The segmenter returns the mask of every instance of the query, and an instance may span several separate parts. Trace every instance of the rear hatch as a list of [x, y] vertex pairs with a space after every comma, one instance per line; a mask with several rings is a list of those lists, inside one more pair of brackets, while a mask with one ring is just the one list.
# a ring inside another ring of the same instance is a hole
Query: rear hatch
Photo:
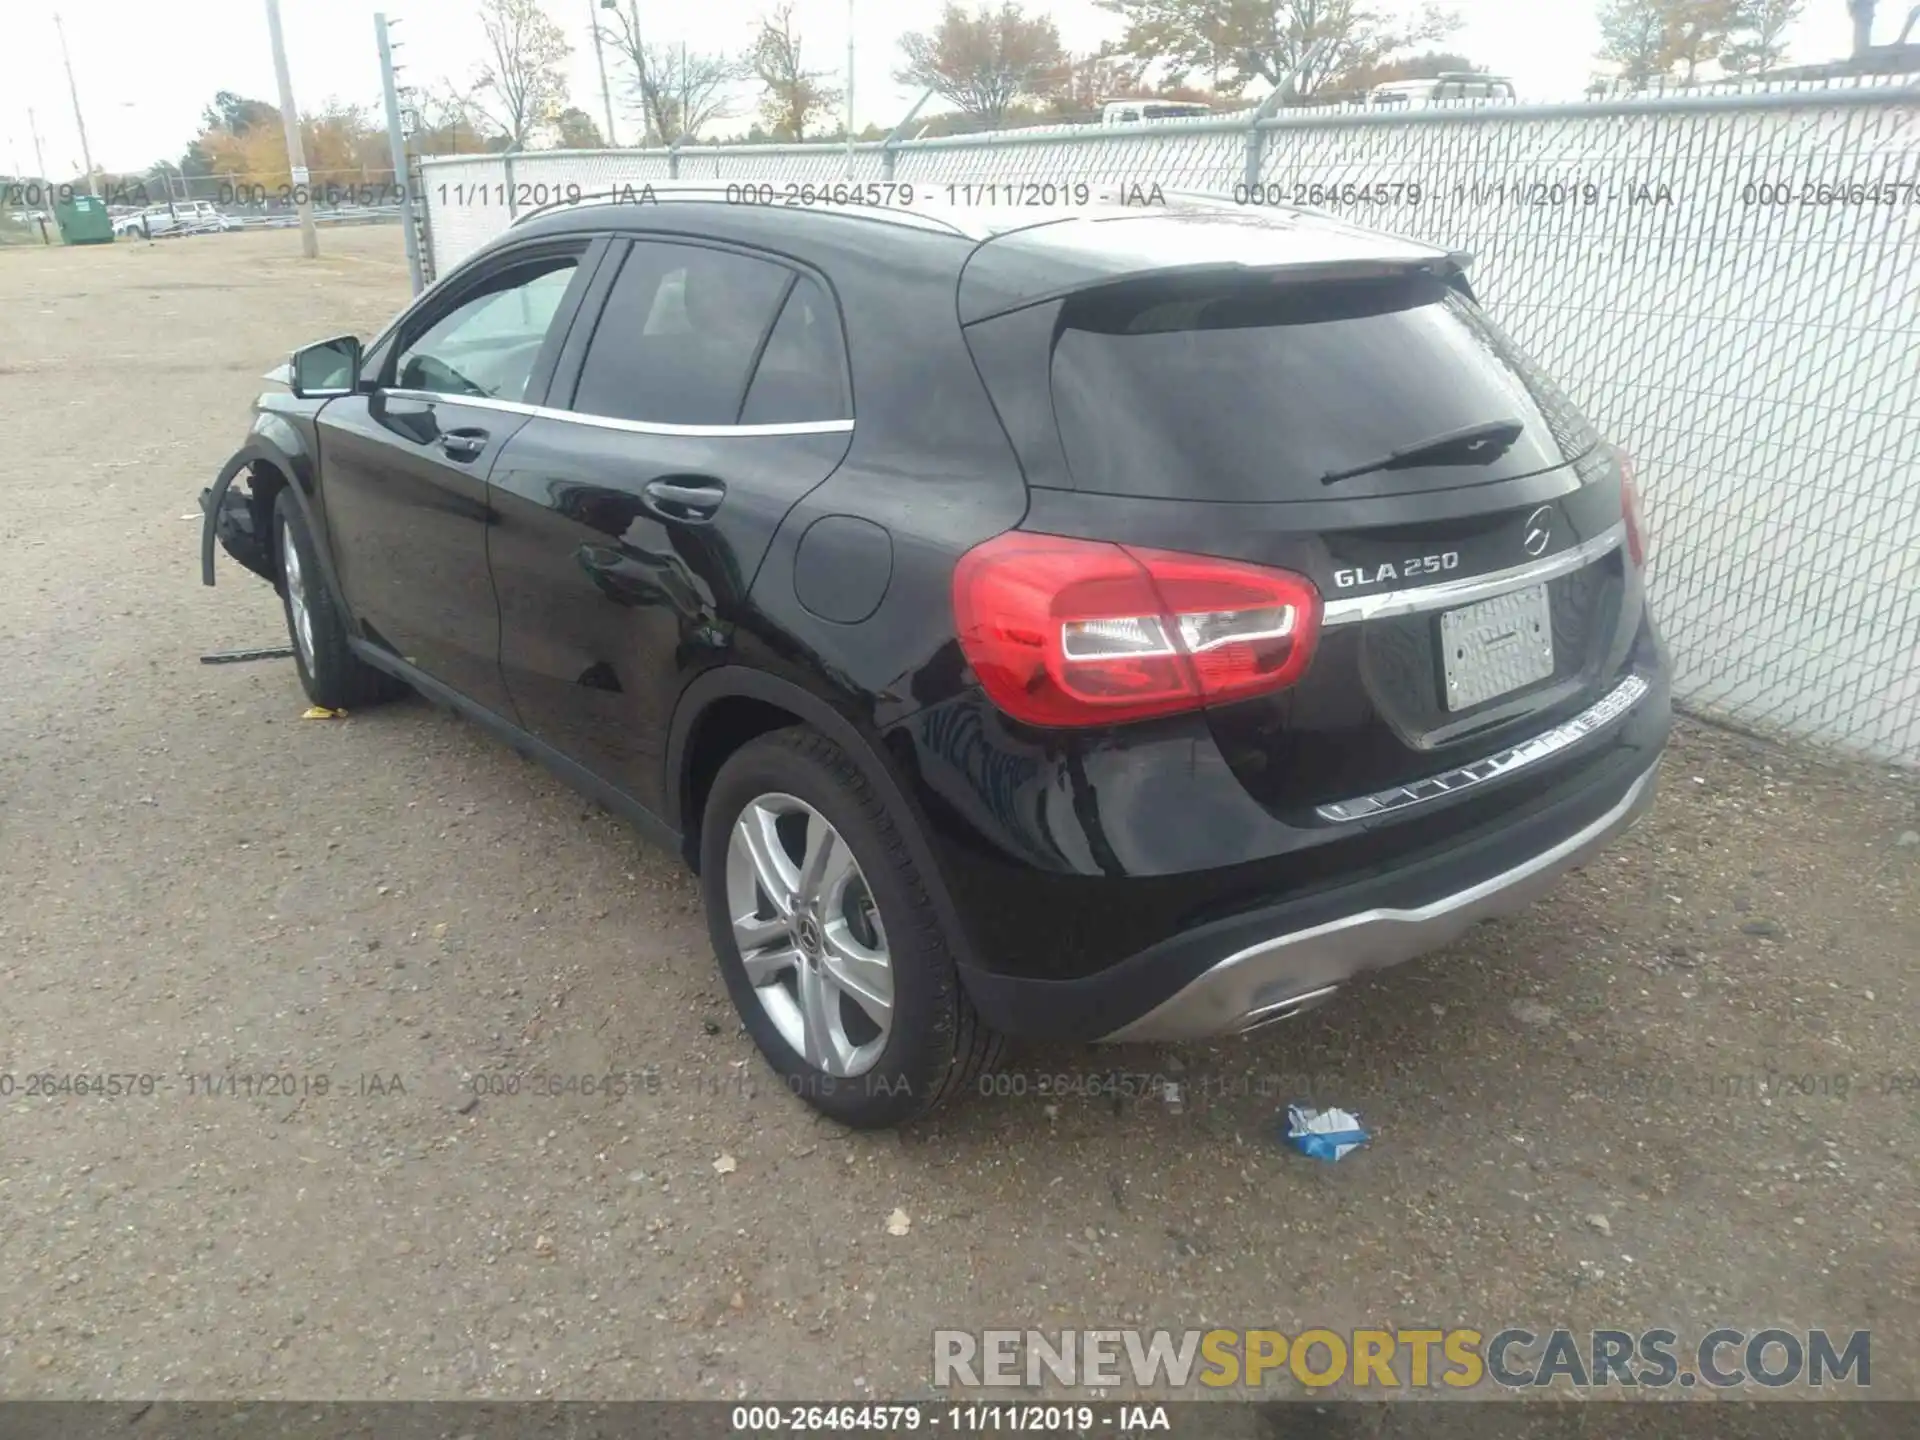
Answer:
[[1416, 259], [1398, 265], [1177, 271], [1095, 284], [975, 322], [968, 335], [1034, 487], [1025, 529], [1253, 562], [1309, 576], [1325, 604], [1311, 666], [1289, 690], [1208, 710], [1214, 737], [1248, 791], [1284, 818], [1311, 824], [1393, 808], [1372, 798], [1486, 760], [1570, 721], [1577, 729], [1622, 683], [1643, 618], [1640, 578], [1627, 541], [1620, 459], [1558, 388], [1501, 333], [1448, 267]]

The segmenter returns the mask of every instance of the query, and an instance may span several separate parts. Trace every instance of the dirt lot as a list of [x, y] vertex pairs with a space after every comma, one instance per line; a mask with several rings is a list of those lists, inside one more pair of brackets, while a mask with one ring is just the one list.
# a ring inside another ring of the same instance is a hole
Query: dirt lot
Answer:
[[[771, 1085], [724, 999], [689, 882], [671, 861], [466, 724], [419, 703], [308, 723], [290, 662], [203, 667], [201, 651], [285, 639], [275, 596], [223, 558], [218, 589], [198, 584], [196, 495], [241, 435], [260, 374], [299, 341], [382, 324], [407, 295], [396, 230], [327, 233], [318, 264], [286, 233], [0, 254], [0, 1078], [0, 1333], [0, 1392], [10, 1396], [909, 1396], [927, 1393], [933, 1327], [1475, 1325], [1873, 1329], [1874, 1393], [1920, 1398], [1920, 844], [1920, 788], [1879, 768], [1841, 768], [1690, 725], [1679, 736], [1655, 816], [1538, 909], [1256, 1040], [1174, 1050], [1025, 1050], [987, 1097], [899, 1137], [838, 1132]], [[1286, 1101], [1310, 1099], [1359, 1111], [1375, 1141], [1335, 1167], [1291, 1155], [1274, 1138]], [[627, 1097], [472, 1096], [474, 1076], [640, 1075]], [[1185, 1101], [1040, 1094], [1044, 1077], [1119, 1070], [1173, 1076]], [[28, 1075], [156, 1076], [151, 1094], [27, 1096]], [[326, 1097], [228, 1092], [221, 1076], [328, 1077]]]

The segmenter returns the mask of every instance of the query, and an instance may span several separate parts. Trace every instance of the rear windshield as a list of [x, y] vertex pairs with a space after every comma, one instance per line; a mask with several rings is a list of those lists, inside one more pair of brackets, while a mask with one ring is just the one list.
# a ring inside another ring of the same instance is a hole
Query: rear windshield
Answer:
[[[1094, 292], [1067, 301], [1052, 361], [1052, 389], [1064, 447], [1076, 488], [1102, 493], [1240, 501], [1346, 498], [1471, 485], [1521, 477], [1570, 462], [1598, 443], [1596, 434], [1562, 393], [1503, 336], [1479, 307], [1441, 279], [1423, 276], [1354, 282]], [[1328, 482], [1325, 477], [1368, 466], [1441, 437], [1488, 425], [1500, 433], [1490, 442], [1457, 444], [1426, 457], [1404, 455], [1392, 468]]]

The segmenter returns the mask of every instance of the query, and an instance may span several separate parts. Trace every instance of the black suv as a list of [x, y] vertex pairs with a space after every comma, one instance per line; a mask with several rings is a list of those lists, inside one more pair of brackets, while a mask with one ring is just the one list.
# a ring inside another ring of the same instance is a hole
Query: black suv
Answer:
[[894, 1124], [973, 1084], [1006, 1035], [1160, 1042], [1246, 1030], [1309, 1009], [1358, 972], [1409, 958], [1530, 900], [1649, 805], [1670, 722], [1666, 659], [1643, 597], [1644, 540], [1627, 463], [1479, 308], [1458, 256], [1316, 215], [1201, 199], [1060, 211], [742, 204], [699, 187], [578, 203], [527, 217], [429, 289], [372, 345], [342, 337], [298, 352], [204, 502], [203, 574], [212, 584], [214, 539], [282, 592], [304, 690], [320, 706], [355, 707], [410, 688], [458, 708], [681, 853], [700, 875], [719, 963], [747, 1029], [797, 1094], [852, 1125]]

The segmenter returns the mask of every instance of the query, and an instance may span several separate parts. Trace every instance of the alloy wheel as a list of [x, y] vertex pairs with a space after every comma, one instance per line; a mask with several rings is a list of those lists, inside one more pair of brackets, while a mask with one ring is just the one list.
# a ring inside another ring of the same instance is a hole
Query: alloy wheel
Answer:
[[749, 803], [735, 822], [729, 841], [726, 875], [729, 918], [745, 971], [765, 1012], [788, 1044], [811, 1065], [836, 1078], [861, 1075], [877, 1062], [891, 1032], [894, 997], [893, 971], [886, 936], [872, 892], [847, 842], [821, 813], [797, 797], [771, 792]]
[[298, 547], [294, 540], [291, 527], [283, 523], [280, 528], [282, 573], [285, 581], [287, 602], [296, 641], [308, 673], [312, 673], [315, 661], [313, 624]]

